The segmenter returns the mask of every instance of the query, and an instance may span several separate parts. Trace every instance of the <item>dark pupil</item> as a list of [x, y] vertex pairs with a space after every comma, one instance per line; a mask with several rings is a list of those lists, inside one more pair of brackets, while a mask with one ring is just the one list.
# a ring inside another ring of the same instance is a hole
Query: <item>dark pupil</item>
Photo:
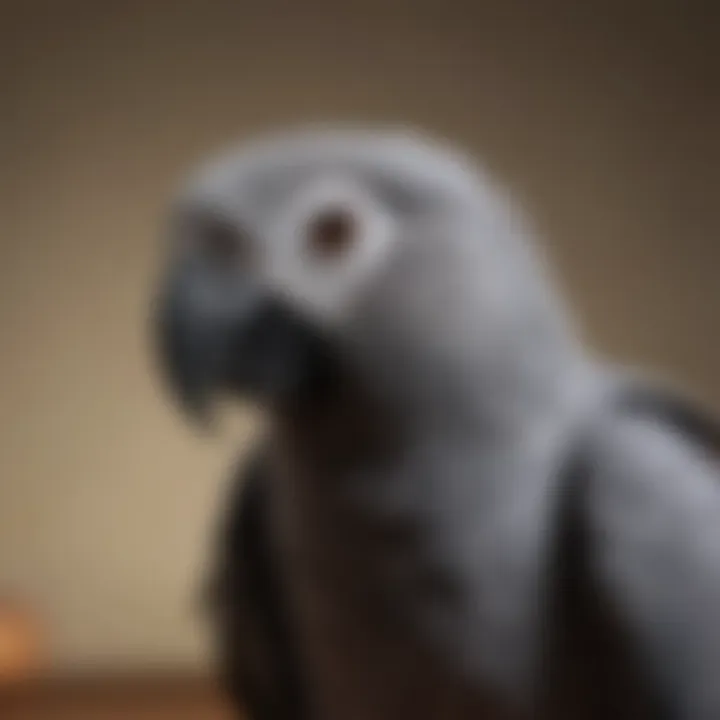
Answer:
[[314, 251], [321, 255], [332, 255], [340, 253], [352, 243], [355, 233], [355, 220], [351, 214], [342, 210], [335, 210], [324, 214], [312, 221], [309, 231], [309, 239]]

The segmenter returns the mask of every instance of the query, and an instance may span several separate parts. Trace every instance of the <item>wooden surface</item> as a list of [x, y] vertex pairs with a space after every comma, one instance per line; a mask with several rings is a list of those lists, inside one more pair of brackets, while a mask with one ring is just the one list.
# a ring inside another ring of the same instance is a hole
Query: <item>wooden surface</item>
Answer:
[[59, 680], [33, 683], [9, 692], [0, 690], [0, 718], [6, 720], [234, 720], [234, 717], [211, 681], [196, 678], [132, 679], [125, 679]]

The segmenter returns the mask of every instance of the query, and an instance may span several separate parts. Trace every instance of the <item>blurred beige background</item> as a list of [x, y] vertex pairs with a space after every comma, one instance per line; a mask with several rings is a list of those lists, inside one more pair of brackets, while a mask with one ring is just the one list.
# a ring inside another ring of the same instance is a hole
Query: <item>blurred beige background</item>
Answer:
[[159, 395], [148, 353], [146, 319], [157, 263], [156, 231], [167, 196], [185, 171], [208, 152], [251, 131], [296, 120], [336, 118], [406, 120], [450, 136], [481, 154], [534, 211], [570, 294], [596, 345], [624, 359], [650, 363], [679, 377], [720, 405], [719, 272], [720, 250], [720, 103], [718, 13], [710, 2], [515, 2], [508, 0], [468, 3], [255, 3], [208, 0], [2, 2], [0, 21], [0, 438], [0, 588], [21, 593], [39, 607], [50, 623], [55, 669], [146, 664], [195, 666], [203, 661], [203, 635], [192, 605], [225, 475], [247, 425], [242, 423], [216, 441], [202, 441], [181, 422]]

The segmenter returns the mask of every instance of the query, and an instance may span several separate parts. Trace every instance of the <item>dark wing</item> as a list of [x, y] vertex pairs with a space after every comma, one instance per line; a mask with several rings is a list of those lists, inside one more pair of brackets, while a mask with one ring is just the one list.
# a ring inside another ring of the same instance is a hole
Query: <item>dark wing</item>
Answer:
[[[642, 686], [646, 713], [634, 712], [628, 716], [701, 720], [720, 718], [720, 422], [698, 404], [665, 387], [629, 382], [618, 393], [599, 425], [585, 457], [583, 515], [586, 519], [586, 566], [594, 603], [604, 597], [603, 611], [624, 638], [625, 655], [633, 660], [622, 672], [626, 680], [628, 668], [635, 667], [635, 688]], [[628, 692], [617, 693], [618, 703], [607, 716], [626, 717]]]
[[244, 709], [251, 720], [303, 720], [307, 717], [286, 604], [281, 587], [279, 572], [268, 521], [270, 472], [265, 451], [261, 448], [237, 472], [233, 480], [228, 508], [221, 529], [209, 597], [211, 614], [222, 681], [233, 702]]

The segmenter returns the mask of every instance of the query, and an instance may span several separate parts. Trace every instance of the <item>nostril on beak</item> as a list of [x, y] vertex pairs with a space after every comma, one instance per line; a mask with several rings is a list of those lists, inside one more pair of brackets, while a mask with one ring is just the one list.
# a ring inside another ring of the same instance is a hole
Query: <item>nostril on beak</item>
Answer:
[[202, 228], [196, 236], [196, 242], [201, 256], [208, 266], [217, 270], [238, 269], [247, 269], [253, 259], [252, 243], [248, 234], [234, 222], [218, 217], [204, 220]]

